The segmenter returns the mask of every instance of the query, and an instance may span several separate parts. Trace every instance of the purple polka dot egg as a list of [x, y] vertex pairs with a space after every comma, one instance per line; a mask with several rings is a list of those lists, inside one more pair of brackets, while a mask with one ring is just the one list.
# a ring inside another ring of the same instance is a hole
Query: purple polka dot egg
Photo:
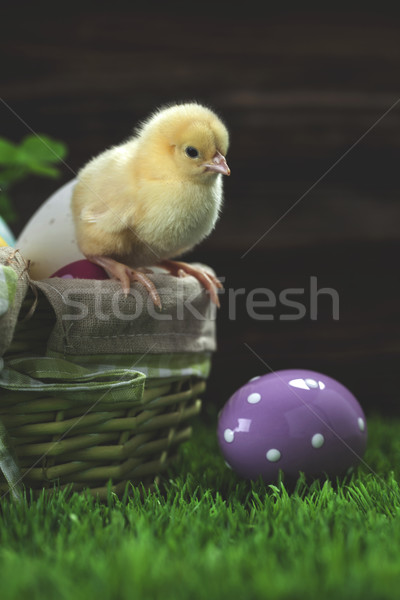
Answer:
[[282, 370], [253, 378], [233, 394], [220, 413], [218, 423], [218, 439], [221, 451], [227, 464], [240, 476], [247, 479], [256, 479], [261, 476], [266, 483], [276, 482], [281, 470], [286, 480], [292, 481], [297, 479], [301, 471], [308, 477], [317, 478], [325, 475], [332, 477], [343, 475], [358, 464], [365, 452], [367, 441], [367, 428], [365, 415], [358, 401], [346, 387], [331, 377], [310, 370]]

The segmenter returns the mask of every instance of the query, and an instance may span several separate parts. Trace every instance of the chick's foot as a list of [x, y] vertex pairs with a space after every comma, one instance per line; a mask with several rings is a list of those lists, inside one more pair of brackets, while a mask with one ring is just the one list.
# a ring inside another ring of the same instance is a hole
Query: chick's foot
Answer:
[[184, 262], [168, 260], [163, 260], [157, 265], [163, 268], [176, 277], [183, 277], [189, 275], [191, 275], [199, 281], [209, 293], [212, 301], [219, 309], [220, 306], [219, 299], [217, 293], [217, 289], [222, 289], [223, 287], [221, 283], [214, 275], [202, 268], [193, 266]]
[[[87, 256], [87, 259], [105, 269], [108, 274], [111, 278], [119, 281], [126, 296], [129, 294], [131, 283], [136, 282], [140, 283], [148, 292], [155, 306], [161, 309], [161, 300], [154, 284], [145, 273], [138, 269], [134, 269], [115, 260], [108, 257], [100, 256]], [[152, 272], [147, 270], [146, 270], [146, 272]]]

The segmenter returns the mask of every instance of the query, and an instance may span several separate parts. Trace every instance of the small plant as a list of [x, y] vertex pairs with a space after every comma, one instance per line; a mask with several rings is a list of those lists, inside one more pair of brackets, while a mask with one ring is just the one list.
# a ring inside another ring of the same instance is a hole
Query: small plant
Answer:
[[67, 153], [66, 147], [62, 142], [54, 140], [47, 136], [43, 135], [29, 135], [22, 140], [20, 144], [15, 144], [4, 138], [0, 138], [0, 215], [5, 221], [10, 222], [14, 221], [17, 216], [13, 207], [9, 192], [10, 188], [15, 184], [19, 182], [29, 175], [33, 175], [51, 178], [55, 178], [60, 175], [60, 171], [54, 165], [62, 161], [65, 157]]

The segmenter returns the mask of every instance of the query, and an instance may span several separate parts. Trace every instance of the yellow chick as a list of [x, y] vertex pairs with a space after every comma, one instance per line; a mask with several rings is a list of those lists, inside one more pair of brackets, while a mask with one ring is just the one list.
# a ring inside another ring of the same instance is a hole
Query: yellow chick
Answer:
[[213, 302], [219, 306], [216, 288], [222, 287], [218, 279], [205, 270], [180, 262], [169, 260], [186, 252], [210, 234], [216, 223], [222, 203], [222, 175], [231, 175], [225, 157], [229, 143], [229, 135], [225, 126], [213, 111], [197, 103], [188, 103], [170, 106], [157, 111], [137, 129], [136, 134], [123, 144], [111, 148], [91, 160], [79, 173], [72, 199], [72, 210], [79, 248], [88, 260], [103, 267], [111, 277], [120, 281], [127, 295], [132, 281], [140, 282], [148, 291], [155, 305], [162, 306], [155, 285], [147, 276], [149, 266], [161, 266], [176, 276], [194, 275], [209, 292]]

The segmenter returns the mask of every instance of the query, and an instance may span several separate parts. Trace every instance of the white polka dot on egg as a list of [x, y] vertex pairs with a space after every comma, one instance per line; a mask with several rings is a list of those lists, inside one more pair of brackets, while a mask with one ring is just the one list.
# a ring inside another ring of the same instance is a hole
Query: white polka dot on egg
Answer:
[[252, 378], [248, 381], [251, 382], [255, 381], [261, 378], [260, 377], [260, 376], [256, 376]]
[[256, 404], [257, 403], [261, 400], [261, 396], [260, 394], [255, 392], [256, 393], [251, 393], [247, 398], [248, 403], [252, 404]]
[[275, 449], [271, 449], [267, 451], [266, 456], [267, 460], [271, 462], [276, 462], [280, 460], [281, 456], [281, 454], [279, 450]]
[[318, 382], [313, 379], [309, 378], [307, 378], [306, 377], [305, 382], [309, 388], [313, 388], [314, 389], [319, 387], [319, 386]]
[[365, 424], [364, 419], [360, 417], [359, 419], [358, 417], [358, 424], [360, 431], [364, 431], [365, 429]]
[[325, 439], [323, 435], [319, 433], [315, 433], [317, 434], [314, 434], [311, 440], [311, 443], [313, 447], [317, 449], [323, 446]]
[[234, 431], [230, 430], [232, 429], [227, 428], [224, 432], [224, 438], [227, 443], [232, 443], [234, 440]]

